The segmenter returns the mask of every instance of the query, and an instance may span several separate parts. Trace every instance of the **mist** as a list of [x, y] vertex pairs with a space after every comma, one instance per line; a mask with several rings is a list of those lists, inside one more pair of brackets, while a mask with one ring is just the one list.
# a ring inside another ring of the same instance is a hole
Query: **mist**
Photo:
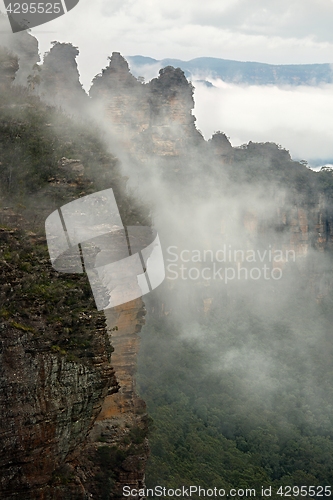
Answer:
[[329, 159], [333, 157], [333, 86], [309, 87], [243, 86], [226, 83], [220, 80], [210, 80], [215, 88], [209, 88], [203, 83], [195, 82], [195, 106], [194, 113], [197, 119], [197, 125], [207, 140], [217, 130], [225, 131], [230, 138], [232, 145], [236, 147], [249, 141], [262, 142], [274, 142], [280, 144], [289, 151], [294, 159], [304, 159], [310, 163], [320, 159]]
[[[140, 85], [122, 68], [126, 77], [123, 88], [117, 79], [111, 87], [103, 87], [101, 81], [114, 73], [106, 72], [94, 82], [84, 114], [101, 132], [111, 155], [116, 153], [123, 174], [127, 177], [127, 192], [131, 198], [150, 208], [152, 221], [160, 236], [166, 266], [166, 281], [144, 299], [148, 309], [147, 328], [142, 331], [143, 353], [150, 344], [150, 325], [157, 321], [165, 326], [166, 343], [172, 330], [172, 344], [177, 348], [189, 343], [201, 352], [200, 368], [205, 377], [212, 374], [222, 382], [229, 376], [237, 386], [233, 408], [246, 393], [256, 411], [274, 408], [276, 419], [295, 425], [294, 416], [276, 407], [278, 398], [287, 398], [286, 393], [307, 394], [306, 403], [297, 399], [297, 405], [307, 405], [314, 421], [313, 430], [327, 423], [326, 405], [332, 394], [328, 379], [324, 384], [320, 382], [330, 363], [332, 349], [327, 347], [331, 339], [328, 316], [322, 315], [322, 301], [330, 297], [333, 283], [331, 256], [310, 241], [320, 237], [315, 219], [323, 210], [316, 174], [293, 160], [297, 157], [308, 160], [328, 157], [333, 154], [330, 125], [333, 108], [333, 86], [286, 88], [230, 85], [220, 81], [213, 81], [213, 89], [196, 82], [194, 93], [196, 124], [207, 139], [217, 130], [224, 130], [234, 147], [249, 142], [273, 142], [279, 145], [259, 146], [249, 145], [222, 159], [216, 152], [212, 141], [185, 139], [179, 154], [164, 155], [163, 144], [169, 148], [183, 133], [182, 126], [164, 111], [157, 110], [151, 139], [138, 135], [135, 121], [142, 113], [145, 85]], [[125, 122], [105, 111], [125, 92], [132, 120]], [[160, 378], [174, 367], [174, 353], [165, 349], [157, 362]], [[190, 107], [189, 87], [182, 88], [184, 102]], [[73, 103], [62, 103], [72, 113]], [[316, 368], [318, 357], [324, 361]], [[142, 358], [138, 376], [145, 362]], [[58, 65], [62, 68], [60, 51]], [[102, 177], [97, 184], [103, 187]]]
[[[139, 160], [120, 143], [131, 144], [132, 130], [118, 136], [118, 154], [132, 194], [151, 207], [152, 221], [160, 236], [166, 268], [166, 281], [144, 299], [147, 309], [147, 325], [142, 330], [137, 378], [140, 394], [145, 400], [158, 428], [152, 442], [154, 453], [147, 480], [152, 485], [166, 480], [165, 462], [183, 453], [187, 434], [180, 438], [182, 411], [189, 422], [193, 418], [221, 436], [239, 444], [239, 450], [258, 455], [257, 463], [270, 473], [271, 480], [296, 474], [298, 449], [306, 449], [313, 469], [323, 459], [315, 444], [320, 438], [325, 446], [331, 446], [333, 424], [329, 401], [333, 397], [331, 379], [332, 342], [330, 305], [333, 281], [331, 253], [313, 241], [321, 238], [318, 222], [322, 208], [318, 185], [319, 174], [294, 161], [296, 154], [305, 159], [328, 157], [331, 153], [330, 132], [332, 89], [245, 87], [214, 82], [216, 89], [196, 84], [195, 96], [197, 125], [208, 139], [215, 130], [224, 130], [234, 147], [250, 141], [278, 143], [282, 146], [250, 144], [234, 152], [234, 159], [221, 159], [214, 150], [212, 141], [185, 150], [176, 158], [147, 153]], [[170, 119], [167, 124], [169, 141], [179, 136], [179, 125]], [[268, 434], [267, 449], [259, 448]], [[107, 119], [106, 131], [115, 134]], [[294, 465], [284, 465], [286, 454]], [[179, 439], [169, 448], [175, 432]], [[141, 111], [133, 108], [133, 117]], [[323, 471], [322, 481], [329, 476]]]
[[[160, 92], [162, 112], [155, 106], [151, 136], [138, 133], [137, 123], [143, 115], [145, 86], [134, 80], [122, 64], [120, 74], [125, 76], [125, 85], [121, 80], [102, 86], [100, 80], [118, 72], [105, 71], [91, 92], [89, 101], [78, 84], [77, 68], [72, 66], [73, 101], [66, 87], [62, 106], [70, 115], [81, 100], [84, 120], [78, 114], [71, 117], [84, 128], [95, 128], [111, 155], [117, 155], [117, 164], [126, 180], [128, 200], [136, 200], [139, 206], [149, 208], [151, 221], [160, 235], [166, 270], [166, 279], [162, 285], [144, 298], [148, 310], [146, 327], [141, 332], [142, 345], [138, 367], [138, 389], [147, 401], [149, 411], [155, 412], [157, 401], [172, 405], [179, 411], [185, 405], [190, 415], [200, 419], [201, 424], [234, 443], [240, 453], [254, 455], [261, 442], [262, 428], [269, 429], [279, 449], [279, 465], [274, 468], [270, 458], [265, 462], [260, 451], [256, 463], [275, 480], [297, 472], [297, 465], [284, 465], [284, 454], [294, 457], [288, 447], [289, 435], [300, 448], [305, 436], [312, 448], [316, 437], [327, 439], [326, 445], [330, 451], [333, 426], [330, 404], [332, 397], [332, 354], [331, 309], [333, 282], [330, 233], [323, 237], [323, 230], [331, 231], [332, 211], [330, 201], [325, 206], [320, 175], [292, 160], [298, 157], [307, 160], [332, 157], [333, 87], [311, 88], [244, 87], [213, 81], [214, 89], [196, 82], [194, 115], [198, 127], [208, 140], [217, 129], [226, 133], [234, 147], [253, 141], [240, 149], [218, 148], [215, 144], [219, 137], [207, 142], [195, 131], [191, 118], [192, 95], [182, 76], [177, 73], [176, 86], [168, 95], [168, 80]], [[89, 173], [101, 190], [107, 174], [101, 157], [101, 168]], [[127, 92], [126, 99], [120, 101], [127, 113], [112, 115], [112, 105]], [[173, 108], [176, 99], [186, 103], [186, 113]], [[58, 67], [67, 69], [60, 43]], [[54, 93], [53, 97], [58, 106], [61, 101], [61, 92]], [[252, 142], [273, 142], [279, 144], [257, 145]], [[170, 412], [170, 421], [178, 414]], [[155, 473], [164, 475], [163, 467]]]
[[[230, 139], [233, 146], [237, 147], [250, 141], [259, 142], [274, 142], [289, 150], [294, 159], [305, 160], [313, 167], [333, 158], [333, 139], [332, 135], [333, 125], [333, 86], [325, 84], [318, 86], [285, 86], [263, 85], [244, 85], [228, 83], [206, 74], [197, 74], [192, 76], [192, 82], [195, 88], [194, 96], [195, 104], [193, 114], [196, 118], [196, 125], [207, 141], [218, 130], [224, 131]], [[159, 64], [151, 64], [136, 66], [132, 61], [131, 70], [134, 75], [143, 75], [147, 81], [158, 76]], [[209, 82], [209, 87], [205, 82]]]

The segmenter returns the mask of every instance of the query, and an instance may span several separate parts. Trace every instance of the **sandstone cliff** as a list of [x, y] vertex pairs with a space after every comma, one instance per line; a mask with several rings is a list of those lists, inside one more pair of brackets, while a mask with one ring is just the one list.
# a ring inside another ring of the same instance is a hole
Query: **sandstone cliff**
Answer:
[[45, 54], [44, 61], [40, 73], [40, 85], [37, 92], [41, 94], [42, 98], [51, 104], [61, 106], [65, 109], [70, 110], [73, 112], [82, 111], [82, 106], [87, 103], [88, 97], [83, 89], [79, 79], [79, 74], [76, 59], [79, 53], [78, 48], [69, 43], [65, 43], [53, 42], [53, 45], [49, 52]]
[[[2, 436], [1, 459], [1, 481], [0, 492], [1, 498], [44, 498], [44, 490], [50, 488], [55, 470], [63, 465], [70, 454], [82, 444], [93, 422], [100, 410], [103, 399], [109, 390], [117, 387], [114, 372], [109, 362], [110, 348], [103, 316], [91, 310], [89, 315], [85, 312], [86, 306], [84, 297], [88, 287], [85, 278], [80, 276], [74, 282], [56, 274], [48, 263], [48, 257], [44, 242], [16, 228], [1, 230], [1, 255], [2, 261], [1, 284], [1, 420]], [[73, 311], [73, 298], [79, 307]]]
[[[117, 160], [107, 152], [99, 139], [38, 99], [27, 91], [10, 85], [17, 69], [17, 59], [4, 51], [3, 77], [5, 93], [1, 93], [0, 114], [0, 244], [1, 271], [0, 276], [0, 326], [1, 336], [0, 399], [2, 446], [1, 450], [0, 499], [64, 499], [111, 498], [118, 497], [123, 483], [143, 486], [144, 464], [148, 454], [146, 439], [148, 421], [144, 406], [135, 395], [131, 377], [116, 376], [112, 358], [112, 341], [103, 314], [97, 312], [86, 275], [58, 274], [50, 264], [43, 227], [45, 218], [57, 207], [79, 197], [109, 186], [113, 188], [125, 224], [147, 224], [143, 211], [125, 192], [125, 180], [119, 172]], [[119, 308], [110, 329], [119, 336], [117, 346], [119, 371], [126, 350], [119, 341], [124, 333], [125, 345], [129, 336], [136, 347], [136, 335], [141, 327], [144, 310], [139, 300], [126, 309]], [[97, 420], [105, 400], [109, 402], [119, 390], [125, 391], [131, 402], [125, 416], [120, 403], [115, 402], [113, 416]], [[126, 360], [130, 375], [135, 371], [135, 355]], [[129, 309], [130, 313], [126, 321], [121, 318]]]
[[7, 48], [0, 47], [0, 87], [4, 90], [10, 87], [15, 78], [15, 76], [19, 67], [17, 57], [13, 54], [9, 52]]
[[146, 84], [138, 80], [130, 74], [128, 64], [124, 58], [115, 51], [110, 58], [110, 64], [101, 74], [96, 76], [90, 90], [91, 101], [103, 106], [106, 119], [110, 121], [113, 131], [119, 136], [123, 146], [133, 153], [136, 158], [147, 159], [151, 154], [160, 157], [174, 157], [183, 156], [187, 149], [204, 140], [194, 126], [195, 118], [191, 113], [194, 106], [193, 95], [193, 88], [187, 81], [183, 72], [178, 68], [168, 67], [160, 70], [159, 77]]
[[34, 67], [40, 60], [38, 49], [38, 42], [35, 37], [25, 31], [14, 34], [12, 34], [8, 19], [6, 16], [0, 13], [0, 46], [5, 47], [18, 57], [19, 67], [15, 79], [15, 83], [21, 85], [26, 86], [28, 83], [28, 78], [33, 72]]
[[[137, 488], [144, 484], [144, 467], [148, 454], [146, 435], [149, 423], [144, 403], [136, 396], [134, 378], [136, 356], [139, 346], [138, 335], [145, 312], [141, 299], [107, 312], [108, 333], [103, 316], [96, 313], [85, 277], [59, 276], [50, 267], [43, 237], [30, 226], [35, 217], [42, 219], [60, 203], [109, 186], [115, 188], [124, 223], [144, 223], [144, 217], [123, 193], [125, 181], [115, 170], [116, 160], [99, 151], [81, 130], [57, 143], [56, 121], [49, 117], [50, 109], [39, 111], [36, 98], [22, 105], [32, 113], [32, 123], [26, 123], [25, 115], [8, 116], [6, 104], [1, 107], [1, 125], [6, 147], [1, 146], [1, 188], [10, 195], [2, 199], [1, 223], [2, 253], [1, 331], [2, 359], [0, 372], [3, 446], [1, 458], [0, 498], [61, 499], [112, 498], [121, 496], [121, 485], [130, 484]], [[196, 129], [193, 114], [193, 89], [181, 70], [169, 67], [160, 70], [159, 77], [146, 84], [132, 77], [126, 62], [119, 53], [113, 53], [108, 68], [95, 78], [88, 98], [80, 85], [76, 59], [78, 49], [69, 44], [55, 43], [46, 58], [40, 74], [41, 79], [40, 92], [44, 100], [76, 110], [78, 103], [91, 103], [103, 111], [104, 117], [143, 172], [155, 162], [158, 169], [171, 164], [175, 166], [166, 180], [169, 188], [185, 186], [188, 199], [201, 200], [209, 196], [211, 184], [219, 186], [221, 195], [227, 193], [228, 187], [249, 184], [264, 180], [272, 189], [276, 212], [270, 217], [253, 209], [244, 209], [241, 227], [253, 241], [269, 234], [272, 242], [276, 238], [299, 256], [305, 256], [313, 249], [330, 252], [333, 248], [333, 221], [329, 193], [305, 167], [292, 161], [288, 153], [275, 145], [250, 143], [242, 148], [233, 148], [224, 134], [218, 133], [207, 144]], [[8, 90], [17, 70], [17, 59], [3, 51], [3, 84]], [[191, 304], [202, 315], [209, 314], [214, 298], [207, 286], [199, 292], [199, 306]], [[28, 184], [30, 218], [24, 217], [16, 207], [22, 205], [21, 191], [24, 184]], [[322, 271], [315, 268], [311, 278], [315, 299], [326, 291], [319, 285]], [[277, 180], [290, 188], [288, 198], [273, 193]], [[216, 236], [225, 236], [226, 218], [221, 213]], [[173, 305], [157, 302], [156, 307], [160, 314], [167, 315]], [[180, 296], [183, 289], [174, 287], [170, 294]], [[62, 115], [58, 121], [64, 129], [68, 121]], [[310, 202], [305, 189], [315, 190]], [[35, 143], [39, 123], [43, 132]], [[82, 143], [75, 147], [75, 137], [82, 137]], [[25, 158], [33, 156], [33, 164], [29, 164]], [[34, 134], [32, 144], [26, 138]]]
[[136, 488], [144, 486], [144, 465], [148, 455], [146, 438], [147, 418], [144, 403], [137, 398], [133, 382], [138, 344], [137, 334], [143, 323], [144, 310], [141, 300], [113, 309], [107, 319], [111, 335], [109, 340], [103, 314], [97, 313], [89, 296], [89, 286], [84, 276], [62, 276], [51, 269], [43, 240], [17, 230], [2, 229], [0, 233], [2, 265], [1, 279], [1, 346], [0, 395], [2, 447], [1, 454], [0, 498], [54, 499], [59, 498], [73, 499], [121, 497], [122, 485], [129, 484]]

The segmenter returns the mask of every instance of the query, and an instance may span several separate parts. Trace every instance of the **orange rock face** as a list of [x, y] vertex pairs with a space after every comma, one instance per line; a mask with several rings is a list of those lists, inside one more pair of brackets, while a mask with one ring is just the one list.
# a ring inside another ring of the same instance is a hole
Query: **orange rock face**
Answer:
[[[119, 387], [118, 391], [107, 396], [104, 400], [101, 411], [98, 416], [88, 438], [87, 453], [94, 454], [103, 441], [106, 446], [116, 447], [127, 455], [124, 461], [117, 467], [115, 483], [113, 490], [115, 495], [122, 498], [122, 487], [127, 484], [136, 489], [144, 488], [144, 479], [145, 463], [149, 454], [148, 442], [145, 436], [147, 429], [147, 422], [146, 405], [138, 396], [136, 392], [134, 375], [136, 370], [136, 361], [139, 348], [139, 340], [138, 333], [144, 323], [145, 308], [141, 298], [105, 311], [107, 323], [114, 351], [112, 355], [112, 365], [115, 371]], [[139, 444], [133, 444], [132, 439], [133, 428], [139, 434]]]
[[[136, 413], [136, 408], [144, 408], [144, 403], [136, 396], [134, 376], [136, 368], [136, 359], [139, 348], [139, 340], [138, 333], [144, 323], [144, 319], [145, 309], [141, 298], [105, 311], [108, 326], [111, 331], [111, 340], [114, 350], [112, 357], [112, 365], [116, 373], [117, 380], [120, 387], [118, 392], [105, 398], [102, 408], [97, 420], [102, 421], [113, 416], [120, 416], [124, 414]], [[113, 329], [117, 326], [117, 330]]]

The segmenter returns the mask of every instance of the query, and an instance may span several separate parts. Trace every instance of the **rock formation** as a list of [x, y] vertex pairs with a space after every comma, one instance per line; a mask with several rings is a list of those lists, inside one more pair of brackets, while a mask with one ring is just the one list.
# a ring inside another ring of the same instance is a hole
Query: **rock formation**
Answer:
[[4, 89], [9, 88], [15, 79], [15, 76], [17, 72], [19, 67], [17, 57], [10, 53], [7, 48], [0, 47], [0, 88]]
[[177, 157], [183, 155], [185, 150], [204, 140], [194, 126], [195, 118], [191, 113], [194, 106], [193, 95], [193, 88], [187, 81], [183, 72], [178, 68], [168, 67], [160, 70], [159, 77], [146, 84], [142, 83], [130, 74], [128, 64], [124, 58], [116, 51], [111, 56], [109, 65], [101, 74], [96, 76], [90, 90], [90, 95], [93, 102], [102, 104], [105, 112], [105, 116], [112, 126], [114, 131], [120, 138], [122, 145], [138, 157], [145, 159], [149, 155]]
[[[122, 498], [122, 487], [127, 484], [136, 489], [144, 488], [145, 463], [149, 454], [149, 450], [147, 438], [148, 422], [145, 403], [137, 395], [135, 385], [136, 359], [139, 348], [139, 339], [138, 335], [144, 323], [145, 308], [141, 298], [105, 311], [110, 337], [114, 351], [112, 357], [112, 363], [120, 389], [114, 394], [108, 395], [104, 400], [101, 411], [88, 438], [91, 442], [90, 449], [96, 451], [96, 443], [104, 442], [110, 446], [117, 446], [125, 454], [125, 461], [113, 471], [115, 484], [114, 494]], [[136, 436], [133, 442], [133, 428]], [[133, 444], [135, 451], [133, 454]]]
[[208, 142], [212, 153], [220, 162], [225, 163], [231, 163], [234, 158], [234, 149], [231, 144], [229, 140], [225, 134], [221, 132], [217, 132], [212, 135], [212, 138]]
[[38, 91], [44, 100], [54, 105], [61, 105], [64, 109], [68, 109], [73, 112], [82, 112], [82, 106], [88, 102], [88, 97], [83, 89], [79, 79], [79, 74], [76, 59], [79, 53], [78, 48], [69, 43], [65, 43], [53, 42], [53, 45], [49, 52], [45, 54], [43, 65], [41, 67], [40, 78], [41, 82]]
[[[43, 232], [45, 218], [57, 206], [110, 185], [113, 189], [125, 224], [145, 223], [137, 205], [128, 199], [124, 189], [125, 180], [119, 173], [116, 159], [106, 152], [97, 137], [81, 139], [81, 134], [86, 132], [69, 123], [69, 118], [44, 104], [36, 97], [11, 84], [17, 69], [17, 58], [2, 50], [6, 100], [0, 107], [1, 196], [0, 217], [0, 333], [0, 398], [2, 445], [1, 450], [0, 498], [41, 500], [52, 499], [80, 500], [118, 497], [124, 482], [138, 486], [143, 486], [144, 464], [148, 454], [146, 439], [148, 423], [144, 405], [138, 399], [130, 382], [125, 391], [132, 401], [125, 416], [118, 412], [104, 424], [101, 419], [95, 424], [105, 399], [123, 389], [123, 377], [117, 379], [111, 358], [113, 352], [103, 313], [97, 313], [88, 281], [84, 275], [59, 274], [51, 266]], [[121, 319], [120, 308], [111, 327], [120, 337], [132, 336], [134, 346], [144, 310], [139, 300], [132, 308], [127, 321]], [[17, 179], [23, 172], [38, 181], [30, 183], [27, 195], [18, 187], [24, 184]], [[33, 150], [27, 161], [26, 149], [32, 142], [44, 145]], [[134, 373], [135, 355], [127, 361], [130, 373]], [[121, 344], [118, 340], [117, 351], [123, 354]], [[33, 136], [24, 132], [32, 130]]]
[[[104, 317], [95, 311], [85, 277], [60, 277], [50, 266], [43, 237], [33, 233], [28, 221], [23, 221], [12, 208], [3, 207], [0, 213], [2, 250], [1, 285], [1, 331], [0, 400], [2, 432], [0, 498], [42, 500], [48, 499], [83, 500], [88, 498], [121, 497], [122, 485], [127, 484], [139, 489], [144, 483], [144, 467], [148, 454], [147, 439], [148, 419], [143, 401], [136, 395], [134, 377], [139, 341], [137, 335], [142, 326], [145, 310], [141, 298], [106, 312], [107, 330]], [[44, 100], [80, 112], [82, 104], [102, 110], [106, 121], [140, 167], [155, 159], [158, 167], [174, 160], [186, 171], [187, 178], [179, 168], [174, 168], [167, 180], [169, 186], [184, 185], [194, 200], [209, 195], [210, 181], [219, 186], [223, 194], [226, 178], [246, 184], [265, 174], [267, 185], [273, 186], [277, 178], [291, 186], [288, 199], [276, 198], [273, 218], [249, 209], [243, 211], [242, 228], [253, 240], [270, 231], [273, 244], [275, 236], [299, 256], [306, 256], [312, 248], [321, 252], [333, 250], [333, 219], [328, 197], [304, 166], [292, 161], [288, 152], [275, 145], [250, 143], [242, 148], [233, 148], [224, 133], [216, 133], [207, 144], [195, 127], [193, 89], [181, 70], [169, 66], [160, 70], [159, 77], [146, 84], [130, 74], [128, 64], [119, 53], [113, 53], [108, 67], [95, 78], [88, 97], [80, 84], [76, 58], [79, 50], [72, 45], [55, 42], [46, 57], [40, 73], [33, 75], [30, 81]], [[42, 195], [55, 202], [62, 196], [72, 199], [97, 188], [87, 174], [89, 170], [73, 148], [73, 141], [65, 143], [61, 156], [49, 160], [56, 166], [43, 185]], [[0, 50], [0, 69], [1, 85], [9, 89], [18, 68], [17, 58], [4, 49]], [[12, 123], [13, 135], [7, 117], [2, 130], [9, 129], [8, 140], [19, 141], [28, 127]], [[208, 315], [214, 298], [202, 287], [198, 312]], [[112, 168], [105, 153], [100, 161], [104, 170], [100, 182], [104, 182]], [[33, 41], [27, 53], [27, 69], [35, 58]], [[317, 191], [308, 202], [303, 190], [304, 184]], [[135, 223], [143, 222], [132, 207], [127, 207], [125, 214], [135, 216]], [[168, 305], [160, 303], [155, 306], [164, 315], [170, 312]], [[125, 194], [118, 188], [119, 209], [124, 204]], [[52, 142], [44, 136], [40, 142], [54, 150]], [[313, 294], [317, 298], [326, 291], [318, 286]], [[313, 282], [320, 282], [320, 270], [315, 269]], [[175, 283], [170, 294], [182, 293]], [[220, 228], [227, 225], [221, 214]], [[294, 179], [290, 175], [291, 166], [296, 173]], [[29, 71], [21, 64], [24, 76]], [[199, 173], [199, 189], [195, 173]], [[44, 129], [53, 125], [45, 122]], [[35, 174], [41, 165], [36, 163]], [[89, 151], [89, 158], [97, 153]]]
[[[47, 254], [43, 242], [17, 229], [2, 229], [0, 234], [2, 251], [1, 294], [1, 366], [0, 370], [1, 392], [0, 398], [2, 435], [0, 496], [7, 499], [16, 498], [44, 499], [43, 489], [49, 486], [54, 470], [64, 464], [69, 454], [81, 446], [99, 411], [104, 398], [110, 388], [117, 386], [113, 370], [109, 362], [110, 348], [103, 316], [93, 312], [89, 317], [81, 310], [64, 328], [65, 315], [70, 313], [66, 284], [48, 264]], [[72, 289], [78, 304], [84, 305], [82, 287], [86, 286], [84, 277], [80, 277]], [[61, 300], [52, 286], [63, 288]], [[57, 310], [62, 316], [53, 316]]]
[[28, 82], [28, 78], [33, 72], [34, 67], [40, 60], [38, 49], [38, 43], [37, 39], [26, 31], [22, 31], [18, 33], [14, 34], [11, 31], [9, 22], [6, 16], [0, 13], [0, 46], [5, 47], [18, 57], [19, 64], [19, 68], [16, 74], [15, 83], [21, 85], [26, 86]]

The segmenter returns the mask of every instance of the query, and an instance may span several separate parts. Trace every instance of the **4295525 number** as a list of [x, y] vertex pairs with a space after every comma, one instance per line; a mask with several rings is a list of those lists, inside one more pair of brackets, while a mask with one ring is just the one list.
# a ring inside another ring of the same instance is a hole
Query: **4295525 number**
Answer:
[[281, 497], [295, 497], [299, 496], [304, 497], [331, 497], [332, 492], [331, 491], [331, 486], [280, 486], [277, 491], [277, 495], [281, 495]]
[[25, 14], [29, 13], [32, 14], [36, 13], [43, 14], [60, 14], [62, 11], [61, 7], [61, 3], [47, 3], [39, 2], [37, 3], [10, 3], [6, 9], [7, 13], [14, 14], [21, 14], [21, 13]]

